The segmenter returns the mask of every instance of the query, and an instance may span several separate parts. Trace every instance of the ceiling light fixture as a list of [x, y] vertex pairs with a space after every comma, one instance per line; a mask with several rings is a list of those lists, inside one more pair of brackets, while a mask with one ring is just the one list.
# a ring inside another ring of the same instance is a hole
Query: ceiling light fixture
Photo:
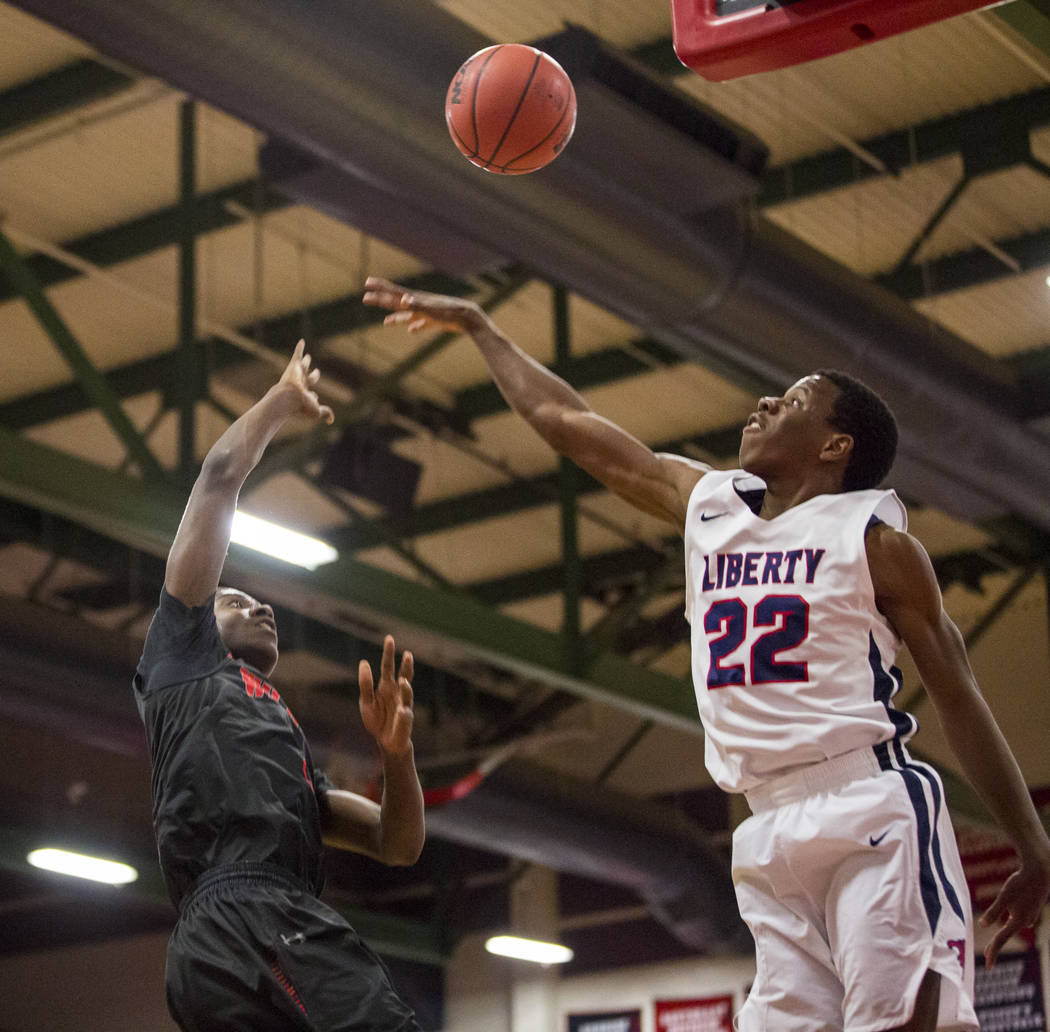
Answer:
[[573, 959], [574, 953], [570, 948], [561, 945], [522, 938], [510, 935], [497, 935], [489, 938], [484, 945], [488, 952], [499, 955], [547, 965], [565, 963]]
[[234, 515], [231, 536], [232, 542], [311, 570], [338, 559], [338, 552], [323, 541], [237, 510]]
[[111, 884], [124, 884], [134, 881], [138, 878], [138, 871], [127, 864], [76, 853], [56, 848], [41, 848], [30, 852], [26, 858], [29, 863], [38, 868], [70, 876]]

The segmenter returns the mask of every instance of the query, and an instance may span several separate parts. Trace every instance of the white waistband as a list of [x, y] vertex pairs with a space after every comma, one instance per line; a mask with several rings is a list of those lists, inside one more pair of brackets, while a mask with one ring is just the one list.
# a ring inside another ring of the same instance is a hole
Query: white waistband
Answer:
[[832, 791], [853, 781], [880, 773], [881, 767], [873, 749], [868, 746], [799, 769], [773, 779], [745, 792], [745, 796], [752, 813], [758, 813], [800, 800], [823, 791]]

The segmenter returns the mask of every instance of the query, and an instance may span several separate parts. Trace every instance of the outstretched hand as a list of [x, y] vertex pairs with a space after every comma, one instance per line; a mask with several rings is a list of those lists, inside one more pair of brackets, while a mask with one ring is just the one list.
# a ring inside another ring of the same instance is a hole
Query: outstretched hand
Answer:
[[334, 421], [334, 413], [330, 407], [321, 403], [315, 389], [321, 373], [317, 368], [311, 369], [311, 356], [305, 352], [305, 341], [300, 339], [290, 360], [279, 381], [281, 385], [291, 386], [299, 393], [301, 412], [330, 424]]
[[394, 660], [395, 646], [393, 636], [387, 635], [384, 641], [379, 683], [374, 687], [372, 669], [366, 660], [360, 660], [358, 675], [360, 694], [359, 706], [364, 725], [386, 755], [396, 756], [405, 754], [412, 747], [411, 736], [413, 721], [413, 692], [411, 683], [414, 667], [412, 654], [406, 650], [403, 654], [397, 679], [394, 674]]
[[384, 325], [403, 325], [411, 332], [418, 332], [430, 328], [438, 328], [460, 332], [469, 332], [483, 326], [488, 319], [475, 302], [465, 299], [410, 289], [378, 277], [368, 277], [365, 284], [366, 288], [363, 298], [364, 304], [389, 309], [390, 313], [384, 319]]
[[987, 927], [997, 927], [995, 934], [985, 950], [985, 963], [988, 968], [993, 966], [1002, 948], [1010, 938], [1021, 931], [1034, 925], [1039, 918], [1050, 894], [1050, 871], [1040, 864], [1023, 864], [1004, 883], [996, 898], [980, 918], [980, 925]]

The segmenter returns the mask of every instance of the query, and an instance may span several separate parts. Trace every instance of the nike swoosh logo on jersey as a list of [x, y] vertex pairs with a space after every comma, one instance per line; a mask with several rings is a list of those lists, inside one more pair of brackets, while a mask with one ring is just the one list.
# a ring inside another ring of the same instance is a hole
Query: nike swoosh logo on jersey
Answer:
[[883, 839], [887, 836], [888, 830], [877, 837], [873, 836], [869, 836], [869, 844], [874, 847], [879, 845]]
[[706, 513], [702, 513], [700, 517], [701, 521], [705, 522], [719, 518], [729, 514], [726, 512], [723, 512], [715, 514], [709, 515]]

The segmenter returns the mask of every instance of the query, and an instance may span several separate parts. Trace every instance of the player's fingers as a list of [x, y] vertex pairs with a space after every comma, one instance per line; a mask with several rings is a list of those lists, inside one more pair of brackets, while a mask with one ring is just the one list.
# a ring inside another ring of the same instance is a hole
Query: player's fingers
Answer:
[[362, 700], [371, 702], [374, 698], [374, 686], [371, 668], [367, 661], [362, 659], [359, 663], [358, 672], [358, 683]]
[[314, 384], [318, 382], [320, 375], [320, 370], [317, 368], [312, 368], [308, 374], [307, 378], [309, 383]]
[[292, 361], [295, 362], [302, 359], [305, 349], [305, 339], [301, 338], [297, 343], [293, 353]]
[[411, 652], [406, 650], [403, 654], [399, 670], [399, 677], [407, 680], [411, 682], [414, 675], [414, 658]]
[[414, 698], [414, 693], [410, 682], [403, 677], [399, 680], [400, 696], [401, 705], [409, 709], [413, 708]]
[[321, 419], [323, 419], [325, 423], [330, 425], [333, 424], [335, 419], [334, 412], [328, 405], [321, 405], [319, 409], [319, 415]]
[[392, 737], [395, 742], [403, 743], [407, 743], [411, 736], [413, 725], [413, 712], [409, 709], [399, 708], [394, 717], [392, 729]]
[[1013, 922], [1010, 922], [999, 929], [991, 941], [987, 946], [985, 952], [985, 958], [986, 968], [993, 967], [1003, 947], [1011, 937], [1015, 934], [1018, 929], [1013, 926]]
[[387, 635], [384, 639], [381, 666], [381, 682], [394, 682], [394, 655], [395, 649], [394, 640], [391, 635]]

